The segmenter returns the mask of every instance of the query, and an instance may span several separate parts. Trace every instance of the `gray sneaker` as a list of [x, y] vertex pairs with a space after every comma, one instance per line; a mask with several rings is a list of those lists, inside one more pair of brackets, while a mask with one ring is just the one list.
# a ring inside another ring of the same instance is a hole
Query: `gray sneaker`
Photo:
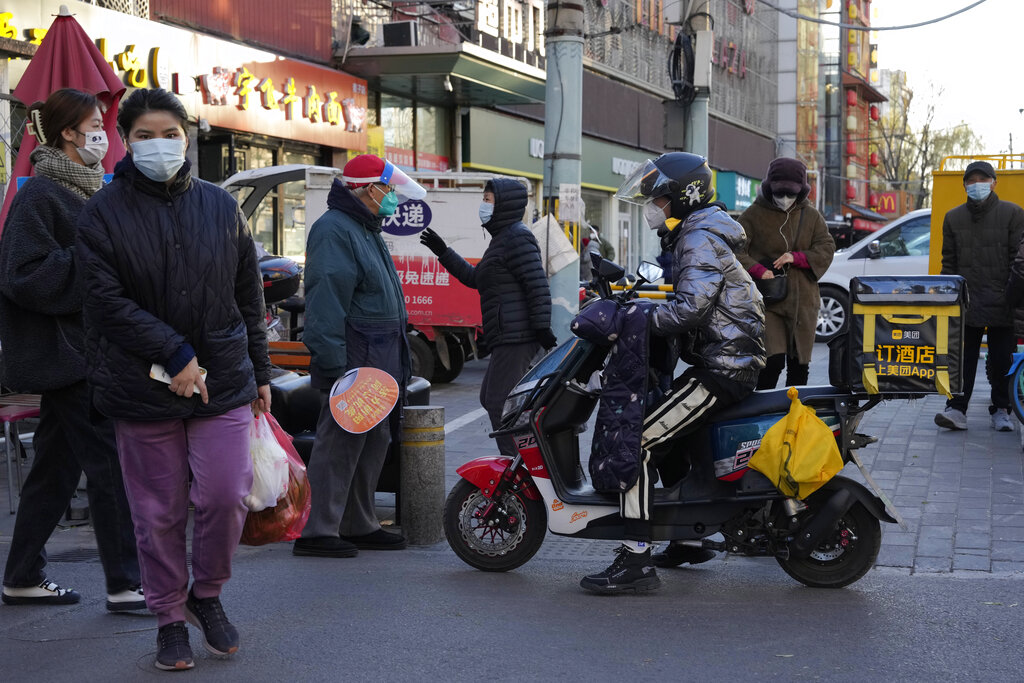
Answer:
[[1010, 432], [1014, 431], [1014, 424], [1008, 412], [1004, 410], [997, 410], [991, 416], [993, 429], [1000, 432]]
[[941, 413], [936, 414], [934, 421], [937, 426], [952, 430], [967, 430], [967, 419], [965, 413], [953, 408], [948, 407]]

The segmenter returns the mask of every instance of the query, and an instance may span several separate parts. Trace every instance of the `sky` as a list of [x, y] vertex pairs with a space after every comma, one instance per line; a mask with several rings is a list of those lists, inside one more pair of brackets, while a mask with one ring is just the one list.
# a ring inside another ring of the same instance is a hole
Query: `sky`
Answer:
[[[982, 140], [984, 148], [976, 152], [989, 154], [1009, 151], [1011, 132], [1014, 153], [1024, 153], [1024, 79], [1024, 0], [987, 0], [981, 4], [952, 18], [920, 28], [877, 32], [879, 69], [904, 70], [915, 95], [910, 117], [923, 117], [933, 89], [943, 88], [942, 95], [936, 99], [935, 125], [940, 128], [967, 122]], [[971, 4], [976, 0], [873, 0], [871, 24], [875, 26], [897, 26], [940, 17]]]

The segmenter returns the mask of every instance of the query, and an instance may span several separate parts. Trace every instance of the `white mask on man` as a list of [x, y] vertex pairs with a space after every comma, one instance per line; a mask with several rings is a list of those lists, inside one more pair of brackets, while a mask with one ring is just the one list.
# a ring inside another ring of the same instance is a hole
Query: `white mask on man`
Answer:
[[773, 198], [777, 207], [784, 211], [788, 211], [792, 207], [795, 202], [796, 196], [778, 195]]
[[644, 206], [643, 213], [644, 217], [648, 224], [649, 228], [656, 230], [660, 227], [665, 224], [666, 218], [664, 208], [658, 205], [652, 201]]

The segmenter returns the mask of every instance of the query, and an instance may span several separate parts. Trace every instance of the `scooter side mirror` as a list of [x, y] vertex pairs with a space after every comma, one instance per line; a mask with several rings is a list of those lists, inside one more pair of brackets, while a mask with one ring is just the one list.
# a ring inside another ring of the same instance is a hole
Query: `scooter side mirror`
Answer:
[[597, 274], [603, 279], [607, 281], [614, 282], [622, 279], [625, 275], [625, 269], [621, 266], [611, 261], [605, 259], [601, 259], [599, 264], [597, 264]]
[[645, 282], [653, 282], [663, 277], [664, 271], [661, 267], [654, 263], [648, 261], [644, 261], [639, 264], [637, 271], [637, 276]]

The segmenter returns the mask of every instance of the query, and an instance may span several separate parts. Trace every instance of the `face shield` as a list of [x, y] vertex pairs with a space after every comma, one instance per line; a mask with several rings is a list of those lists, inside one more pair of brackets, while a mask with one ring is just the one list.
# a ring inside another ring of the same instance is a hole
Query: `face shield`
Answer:
[[671, 194], [671, 188], [674, 181], [659, 170], [652, 160], [648, 160], [626, 179], [614, 196], [618, 199], [640, 206], [648, 204], [653, 198]]
[[397, 167], [389, 161], [385, 161], [384, 169], [379, 176], [367, 177], [358, 177], [342, 176], [342, 181], [356, 185], [362, 185], [372, 183], [379, 183], [393, 186], [401, 202], [412, 199], [421, 200], [426, 197], [426, 190]]

